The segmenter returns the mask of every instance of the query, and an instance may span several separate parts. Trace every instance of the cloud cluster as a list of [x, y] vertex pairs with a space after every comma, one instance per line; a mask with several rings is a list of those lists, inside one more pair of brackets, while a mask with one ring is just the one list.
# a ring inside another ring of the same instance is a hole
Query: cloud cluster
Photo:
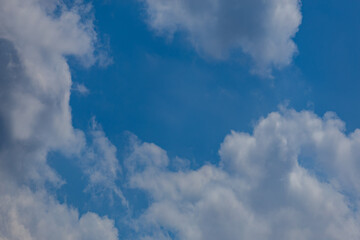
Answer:
[[117, 239], [117, 231], [110, 220], [89, 212], [81, 216], [67, 205], [58, 203], [46, 190], [45, 185], [58, 186], [63, 183], [61, 179], [46, 162], [49, 151], [59, 151], [68, 156], [81, 154], [86, 145], [84, 133], [73, 128], [69, 103], [72, 81], [66, 57], [72, 55], [86, 65], [95, 63], [94, 47], [97, 38], [93, 28], [89, 5], [77, 1], [71, 5], [55, 0], [0, 0], [0, 197], [0, 240], [21, 239]]
[[233, 132], [226, 137], [219, 151], [221, 160], [218, 166], [206, 165], [196, 170], [169, 171], [169, 160], [165, 151], [155, 145], [136, 141], [128, 159], [131, 170], [128, 181], [131, 187], [145, 191], [149, 197], [149, 206], [135, 222], [135, 226], [142, 230], [139, 234], [140, 239], [191, 239], [198, 240], [227, 239], [243, 239], [250, 240], [257, 239], [280, 240], [284, 239], [304, 240], [323, 240], [360, 239], [360, 215], [358, 211], [359, 196], [347, 194], [358, 192], [360, 163], [360, 131], [358, 130], [348, 135], [344, 134], [344, 123], [333, 114], [329, 113], [321, 118], [310, 112], [302, 111], [285, 110], [272, 113], [257, 123], [252, 134]]
[[[360, 189], [360, 129], [346, 135], [344, 123], [330, 112], [321, 118], [309, 111], [284, 110], [270, 114], [257, 123], [252, 134], [233, 132], [226, 137], [219, 150], [220, 160], [219, 165], [205, 165], [195, 170], [187, 167], [185, 160], [169, 158], [165, 150], [151, 143], [143, 143], [133, 137], [131, 141], [131, 150], [125, 161], [127, 186], [147, 194], [149, 202], [140, 216], [128, 222], [139, 231], [135, 239], [173, 239], [210, 240], [214, 239], [321, 240], [360, 239], [359, 193]], [[96, 62], [96, 38], [89, 6], [78, 1], [70, 5], [58, 0], [0, 0], [0, 240], [65, 239], [118, 240], [118, 232], [112, 220], [90, 212], [80, 215], [77, 210], [57, 200], [47, 189], [45, 185], [58, 186], [64, 182], [47, 163], [47, 155], [54, 150], [69, 156], [82, 157], [80, 163], [89, 184], [88, 189], [100, 195], [108, 192], [115, 193], [124, 204], [128, 204], [117, 183], [122, 171], [116, 155], [116, 149], [94, 119], [92, 123], [88, 143], [84, 132], [73, 128], [69, 103], [72, 81], [66, 57], [73, 56], [88, 66]], [[229, 50], [239, 48], [252, 57], [256, 64], [255, 70], [267, 75], [272, 67], [281, 67], [290, 63], [296, 47], [292, 39], [301, 21], [299, 0], [252, 1], [218, 0], [145, 0], [151, 26], [160, 33], [172, 35], [176, 31], [181, 30], [186, 32], [191, 42], [201, 54], [223, 59]], [[84, 94], [89, 91], [82, 85], [75, 85], [75, 89]]]
[[171, 37], [176, 31], [184, 32], [190, 42], [201, 55], [217, 59], [223, 59], [228, 57], [230, 50], [237, 51], [238, 48], [244, 53], [249, 55], [255, 64], [253, 70], [256, 73], [262, 75], [270, 75], [272, 67], [281, 68], [291, 63], [293, 55], [297, 52], [297, 48], [292, 39], [295, 35], [301, 22], [302, 16], [300, 10], [301, 5], [300, 0], [275, 0], [271, 1], [255, 0], [142, 0], [145, 4], [148, 17], [148, 22], [152, 29], [159, 34]]

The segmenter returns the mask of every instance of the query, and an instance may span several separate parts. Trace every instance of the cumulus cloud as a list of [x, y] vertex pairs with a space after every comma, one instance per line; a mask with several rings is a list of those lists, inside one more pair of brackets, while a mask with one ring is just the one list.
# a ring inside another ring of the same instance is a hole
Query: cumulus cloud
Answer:
[[284, 110], [272, 113], [258, 122], [251, 133], [233, 132], [226, 137], [219, 151], [221, 159], [218, 165], [207, 165], [195, 170], [187, 169], [179, 171], [171, 171], [168, 167], [170, 162], [165, 151], [153, 144], [134, 142], [134, 147], [127, 160], [131, 170], [128, 177], [130, 186], [147, 192], [149, 199], [149, 206], [135, 222], [134, 227], [142, 230], [139, 234], [139, 238], [146, 239], [244, 239], [248, 240], [259, 239], [277, 240], [286, 239], [329, 240], [360, 239], [358, 203], [359, 198], [357, 194], [350, 195], [346, 193], [358, 193], [359, 177], [356, 173], [359, 169], [359, 129], [349, 134], [344, 134], [344, 123], [333, 114], [328, 113], [321, 118], [311, 112], [305, 111]]
[[74, 56], [87, 66], [96, 62], [95, 51], [96, 34], [93, 29], [92, 16], [88, 17], [90, 6], [77, 1], [71, 5], [55, 0], [0, 0], [0, 197], [0, 239], [117, 239], [117, 233], [112, 222], [93, 213], [87, 213], [81, 216], [75, 210], [57, 202], [46, 190], [45, 185], [51, 184], [56, 187], [62, 184], [62, 180], [47, 163], [47, 156], [50, 151], [59, 151], [66, 155], [80, 155], [86, 144], [84, 133], [73, 128], [69, 103], [72, 81], [66, 57]]
[[297, 51], [297, 47], [292, 39], [295, 35], [301, 22], [302, 16], [300, 11], [301, 5], [300, 0], [275, 0], [271, 1], [255, 0], [142, 0], [145, 4], [148, 17], [148, 22], [152, 29], [161, 35], [164, 35], [171, 38], [175, 32], [179, 31], [185, 33], [189, 41], [200, 54], [204, 56], [216, 59], [224, 59], [228, 57], [231, 50], [235, 51], [240, 50], [251, 57], [254, 63], [253, 72], [262, 75], [266, 76], [270, 75], [272, 67], [281, 68], [290, 64], [294, 55]]

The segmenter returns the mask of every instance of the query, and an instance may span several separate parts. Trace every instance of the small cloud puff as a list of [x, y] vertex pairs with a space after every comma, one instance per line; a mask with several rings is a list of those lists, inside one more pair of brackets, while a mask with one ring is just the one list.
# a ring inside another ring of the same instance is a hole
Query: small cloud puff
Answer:
[[76, 83], [72, 85], [74, 86], [73, 87], [72, 90], [81, 94], [82, 95], [87, 95], [91, 92], [90, 91], [84, 84]]

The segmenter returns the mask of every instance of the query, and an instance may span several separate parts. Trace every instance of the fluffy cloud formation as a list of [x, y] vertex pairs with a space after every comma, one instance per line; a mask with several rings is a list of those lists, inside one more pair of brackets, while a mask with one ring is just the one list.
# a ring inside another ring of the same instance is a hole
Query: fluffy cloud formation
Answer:
[[328, 113], [322, 119], [311, 112], [303, 111], [284, 110], [280, 112], [274, 112], [258, 122], [252, 134], [233, 132], [226, 137], [219, 151], [221, 159], [219, 166], [206, 165], [196, 170], [169, 171], [169, 160], [165, 151], [153, 144], [134, 142], [132, 151], [127, 160], [130, 167], [129, 186], [148, 192], [149, 198], [149, 206], [135, 222], [135, 226], [142, 230], [139, 234], [140, 239], [192, 239], [196, 240], [229, 239], [243, 239], [247, 240], [260, 239], [276, 240], [289, 239], [325, 240], [360, 239], [360, 215], [358, 211], [358, 196], [344, 193], [358, 192], [359, 176], [360, 142], [359, 129], [347, 136], [344, 132], [344, 124], [334, 114]]
[[59, 151], [66, 155], [80, 155], [86, 144], [84, 133], [73, 128], [69, 103], [71, 84], [71, 77], [66, 57], [70, 55], [77, 58], [86, 65], [92, 65], [96, 59], [94, 55], [96, 38], [92, 23], [92, 19], [88, 17], [89, 6], [78, 1], [71, 6], [65, 4], [61, 1], [27, 0], [0, 0], [0, 188], [0, 240], [22, 239], [117, 239], [117, 231], [110, 220], [98, 216], [92, 213], [87, 213], [80, 217], [76, 211], [58, 202], [48, 194], [44, 186], [49, 183], [53, 186], [59, 186], [62, 182], [61, 178], [47, 164], [47, 156], [50, 151]]
[[145, 3], [148, 16], [148, 23], [157, 33], [171, 37], [177, 31], [185, 32], [188, 38], [191, 43], [201, 55], [208, 56], [217, 59], [223, 59], [229, 56], [229, 50], [234, 50], [241, 49], [242, 52], [249, 55], [254, 62], [253, 72], [262, 75], [270, 75], [272, 67], [280, 68], [290, 64], [292, 60], [293, 55], [297, 52], [297, 48], [292, 39], [295, 35], [301, 22], [302, 16], [300, 10], [301, 5], [300, 0], [275, 0], [271, 1], [255, 0], [141, 0]]

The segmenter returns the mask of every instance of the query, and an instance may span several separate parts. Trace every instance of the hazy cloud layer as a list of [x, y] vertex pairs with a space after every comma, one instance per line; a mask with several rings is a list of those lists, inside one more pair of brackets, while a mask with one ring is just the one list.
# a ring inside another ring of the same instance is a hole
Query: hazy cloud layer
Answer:
[[218, 59], [226, 59], [231, 52], [240, 50], [251, 57], [254, 63], [253, 71], [258, 74], [268, 76], [271, 72], [271, 67], [281, 68], [291, 63], [293, 56], [297, 51], [297, 48], [292, 39], [295, 35], [301, 22], [302, 16], [300, 10], [301, 5], [299, 0], [275, 0], [271, 1], [255, 0], [142, 0], [145, 4], [148, 15], [147, 21], [153, 30], [160, 34], [171, 38], [175, 32], [180, 31], [185, 33], [188, 39], [197, 51], [203, 56]]
[[[144, 239], [235, 239], [264, 239], [273, 240], [292, 239], [323, 240], [360, 239], [360, 216], [358, 210], [358, 195], [343, 194], [349, 190], [358, 193], [359, 177], [356, 173], [360, 170], [360, 140], [359, 129], [348, 135], [344, 134], [344, 123], [330, 112], [321, 118], [310, 112], [298, 112], [291, 110], [285, 110], [281, 113], [276, 112], [259, 121], [252, 134], [233, 132], [226, 137], [219, 151], [221, 159], [219, 166], [207, 165], [195, 170], [172, 171], [168, 170], [169, 160], [165, 151], [153, 144], [134, 142], [133, 149], [128, 159], [132, 172], [129, 176], [129, 183], [131, 187], [143, 190], [148, 193], [150, 205], [134, 224], [135, 228], [141, 229], [138, 236]], [[325, 171], [316, 172], [321, 169]]]
[[46, 164], [47, 154], [51, 151], [60, 151], [66, 155], [80, 155], [86, 145], [84, 133], [73, 128], [69, 103], [70, 91], [72, 83], [69, 68], [65, 57], [69, 55], [76, 56], [84, 65], [90, 65], [95, 62], [94, 47], [96, 40], [96, 35], [93, 28], [89, 6], [78, 1], [71, 6], [64, 4], [60, 1], [26, 0], [0, 0], [0, 188], [0, 240], [27, 239], [117, 239], [117, 231], [110, 220], [98, 216], [92, 212], [79, 217], [77, 211], [59, 203], [47, 193], [44, 187], [44, 183], [50, 183], [55, 187], [62, 183], [61, 178]]

